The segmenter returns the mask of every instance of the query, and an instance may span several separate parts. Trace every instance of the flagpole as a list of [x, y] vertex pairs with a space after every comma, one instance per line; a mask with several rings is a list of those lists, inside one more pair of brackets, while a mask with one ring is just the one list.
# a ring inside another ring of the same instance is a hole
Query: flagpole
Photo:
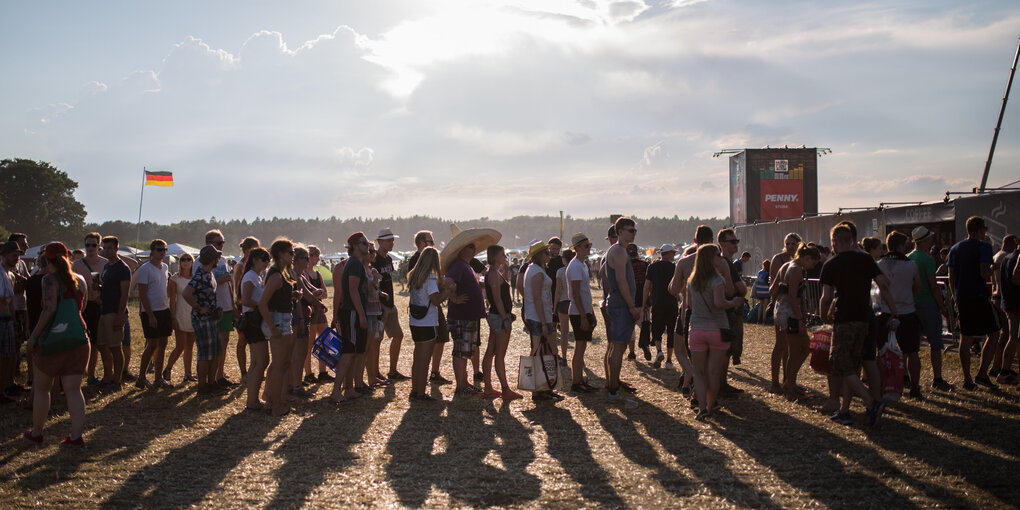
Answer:
[[136, 249], [140, 239], [140, 225], [142, 210], [142, 206], [144, 195], [144, 191], [146, 179], [145, 175], [146, 169], [143, 165], [143, 173], [141, 187], [139, 208], [138, 221], [136, 225], [137, 228], [136, 233]]

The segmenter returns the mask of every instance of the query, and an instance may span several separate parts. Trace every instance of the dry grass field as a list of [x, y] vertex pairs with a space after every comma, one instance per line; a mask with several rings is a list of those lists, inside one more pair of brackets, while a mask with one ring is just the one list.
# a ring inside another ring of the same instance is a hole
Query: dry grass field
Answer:
[[[437, 402], [409, 402], [410, 382], [399, 382], [339, 409], [326, 398], [329, 386], [316, 385], [317, 399], [297, 404], [296, 412], [279, 419], [243, 411], [243, 389], [221, 397], [198, 398], [191, 384], [170, 390], [142, 391], [130, 386], [109, 395], [87, 391], [86, 446], [65, 449], [55, 444], [68, 432], [68, 416], [58, 406], [46, 429], [45, 446], [28, 445], [19, 436], [31, 424], [30, 412], [12, 404], [0, 408], [0, 507], [148, 508], [431, 507], [806, 507], [853, 508], [1008, 507], [1020, 505], [1020, 399], [1015, 388], [944, 393], [925, 391], [925, 400], [891, 403], [878, 428], [864, 426], [862, 406], [855, 405], [856, 425], [836, 425], [818, 411], [820, 399], [797, 405], [767, 392], [768, 357], [774, 340], [770, 328], [748, 325], [744, 363], [732, 370], [732, 383], [747, 392], [725, 401], [722, 414], [700, 423], [676, 390], [678, 372], [654, 369], [642, 359], [624, 364], [624, 378], [638, 387], [639, 406], [630, 410], [606, 403], [605, 392], [569, 397], [558, 404], [452, 397], [452, 386], [431, 387]], [[602, 386], [601, 359], [606, 343], [600, 333], [586, 356], [592, 382]], [[511, 381], [516, 381], [517, 357], [527, 351], [527, 339], [516, 323], [507, 364]], [[804, 367], [801, 382], [816, 393], [825, 393], [825, 379]], [[399, 359], [402, 373], [409, 374], [412, 344], [409, 333]], [[142, 344], [137, 316], [133, 318], [135, 372]], [[948, 380], [960, 381], [959, 366], [954, 354], [947, 358]], [[234, 380], [238, 380], [232, 347], [227, 361]], [[443, 374], [452, 376], [448, 353], [444, 358]], [[923, 380], [931, 382], [926, 350]], [[172, 382], [180, 383], [180, 364]], [[397, 304], [406, 311], [406, 295]]]

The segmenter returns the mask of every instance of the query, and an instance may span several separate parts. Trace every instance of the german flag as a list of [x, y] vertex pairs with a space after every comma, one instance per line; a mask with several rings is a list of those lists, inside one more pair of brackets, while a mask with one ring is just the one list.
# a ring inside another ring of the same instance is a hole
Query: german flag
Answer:
[[172, 172], [164, 171], [145, 171], [145, 185], [149, 185], [167, 187], [172, 187], [174, 184]]

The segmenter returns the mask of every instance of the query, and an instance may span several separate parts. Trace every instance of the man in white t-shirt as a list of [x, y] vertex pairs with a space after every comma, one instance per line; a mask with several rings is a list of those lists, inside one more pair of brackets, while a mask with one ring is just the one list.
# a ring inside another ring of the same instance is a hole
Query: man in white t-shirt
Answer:
[[583, 379], [584, 369], [584, 354], [588, 343], [592, 338], [592, 333], [597, 323], [593, 310], [589, 271], [585, 262], [588, 258], [593, 244], [584, 233], [576, 233], [571, 238], [571, 247], [576, 254], [566, 268], [567, 294], [570, 303], [568, 312], [571, 327], [574, 331], [575, 345], [571, 364], [572, 374], [572, 391], [588, 393], [598, 389], [590, 385]]
[[[234, 290], [232, 284], [233, 280], [230, 267], [225, 257], [220, 256], [213, 271], [213, 276], [217, 282], [216, 293], [217, 306], [222, 310], [223, 314], [218, 324], [221, 340], [222, 348], [214, 366], [216, 373], [216, 380], [222, 387], [230, 387], [237, 386], [237, 383], [227, 380], [224, 373], [225, 358], [230, 338], [230, 334], [233, 330], [234, 308]], [[222, 252], [225, 242], [225, 238], [219, 230], [214, 229], [207, 232], [205, 236], [206, 245], [210, 245]]]
[[[139, 373], [134, 386], [140, 388], [163, 387], [172, 388], [170, 384], [162, 378], [164, 359], [168, 339], [172, 332], [172, 315], [170, 311], [167, 290], [169, 276], [168, 267], [163, 261], [166, 255], [167, 243], [161, 239], [155, 239], [150, 244], [150, 260], [138, 268], [136, 275], [136, 280], [140, 304], [140, 316], [145, 342], [145, 347], [141, 357]], [[155, 371], [154, 383], [150, 384], [147, 380], [147, 371], [150, 361], [154, 361]]]

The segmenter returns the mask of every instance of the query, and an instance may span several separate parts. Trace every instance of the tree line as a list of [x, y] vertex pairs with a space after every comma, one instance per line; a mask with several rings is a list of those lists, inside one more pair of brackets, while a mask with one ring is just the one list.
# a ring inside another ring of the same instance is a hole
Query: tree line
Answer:
[[[381, 228], [390, 228], [400, 237], [395, 248], [398, 252], [413, 250], [413, 234], [420, 230], [431, 230], [439, 245], [451, 238], [450, 224], [454, 223], [461, 229], [480, 227], [494, 228], [503, 234], [501, 244], [509, 248], [521, 247], [536, 239], [545, 240], [560, 233], [560, 218], [556, 216], [521, 216], [505, 219], [480, 218], [468, 220], [458, 220], [422, 215], [382, 218], [263, 218], [222, 220], [214, 218], [182, 221], [171, 224], [160, 224], [149, 221], [142, 222], [139, 229], [136, 222], [115, 220], [98, 223], [85, 223], [86, 208], [72, 196], [78, 184], [65, 173], [45, 162], [25, 159], [6, 159], [0, 162], [0, 233], [5, 240], [8, 232], [23, 232], [30, 235], [31, 243], [59, 240], [78, 248], [85, 233], [94, 231], [119, 237], [123, 244], [133, 245], [137, 234], [139, 241], [136, 247], [147, 249], [148, 241], [155, 238], [198, 247], [204, 245], [204, 233], [211, 229], [220, 229], [228, 241], [225, 252], [237, 255], [237, 243], [245, 236], [256, 236], [266, 245], [280, 235], [296, 241], [319, 246], [325, 254], [344, 251], [347, 235], [362, 230], [372, 239]], [[635, 218], [639, 229], [637, 240], [642, 246], [690, 242], [698, 225], [705, 224], [716, 230], [729, 222], [727, 218], [674, 217]], [[626, 213], [628, 211], [609, 211], [604, 217], [582, 219], [567, 215], [563, 222], [565, 241], [575, 232], [585, 232], [598, 250], [605, 248], [605, 236], [610, 223], [609, 212]]]

